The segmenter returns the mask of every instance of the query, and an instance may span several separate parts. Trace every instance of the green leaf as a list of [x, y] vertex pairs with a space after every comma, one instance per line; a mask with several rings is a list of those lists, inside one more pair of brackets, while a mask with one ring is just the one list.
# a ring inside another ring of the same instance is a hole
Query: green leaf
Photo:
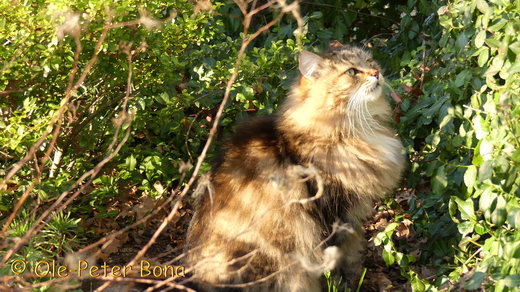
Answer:
[[398, 265], [402, 267], [407, 267], [409, 265], [409, 261], [408, 257], [404, 255], [404, 254], [400, 252], [396, 252], [395, 254], [395, 258]]
[[489, 232], [489, 230], [484, 226], [480, 224], [477, 224], [473, 227], [475, 228], [475, 232], [480, 235], [483, 235]]
[[246, 96], [242, 93], [240, 92], [238, 93], [237, 93], [235, 97], [236, 101], [240, 101], [242, 102], [247, 100]]
[[[480, 115], [476, 115], [473, 119], [474, 126], [476, 138], [479, 140], [483, 139], [487, 134], [488, 130], [487, 124], [485, 120]], [[473, 107], [479, 107], [479, 105], [476, 105], [472, 104]]]
[[491, 65], [488, 69], [484, 74], [487, 76], [491, 76], [494, 75], [499, 72], [502, 68], [505, 60], [503, 56], [498, 56], [492, 59]]
[[456, 223], [460, 223], [460, 222], [456, 217], [457, 209], [457, 205], [455, 201], [452, 196], [449, 201], [448, 208], [449, 214], [452, 220]]
[[392, 232], [396, 229], [399, 224], [395, 222], [391, 222], [393, 223], [388, 224], [384, 231], [384, 233], [388, 233], [387, 234]]
[[507, 221], [513, 228], [517, 228], [520, 227], [520, 207], [517, 202], [511, 201], [507, 204], [506, 208], [507, 214], [508, 216]]
[[520, 241], [516, 242], [508, 243], [504, 246], [504, 252], [507, 258], [515, 258], [520, 259]]
[[423, 281], [416, 276], [414, 277], [413, 277], [411, 281], [412, 291], [417, 292], [422, 292], [426, 291], [426, 287]]
[[479, 55], [478, 60], [478, 64], [481, 68], [482, 67], [485, 65], [489, 58], [489, 51], [486, 47], [486, 49], [482, 50], [480, 54]]
[[487, 31], [483, 30], [476, 35], [475, 40], [475, 44], [476, 48], [480, 48], [483, 45], [486, 38], [486, 32]]
[[513, 288], [517, 288], [520, 287], [520, 275], [518, 274], [514, 274], [516, 275], [508, 275], [504, 277], [504, 278], [500, 280], [505, 286]]
[[519, 163], [520, 163], [520, 149], [518, 149], [513, 153], [512, 157], [511, 157], [514, 162]]
[[393, 265], [392, 264], [396, 261], [395, 260], [394, 256], [393, 256], [391, 251], [383, 250], [383, 258], [387, 266]]
[[485, 43], [489, 46], [493, 48], [500, 48], [502, 45], [500, 41], [494, 38], [489, 38], [485, 40]]
[[479, 148], [479, 152], [482, 157], [483, 157], [484, 161], [487, 161], [491, 159], [492, 158], [493, 148], [493, 144], [486, 139], [481, 141], [481, 144]]
[[493, 211], [491, 209], [493, 206], [494, 201], [496, 200], [497, 194], [493, 192], [491, 187], [489, 187], [484, 190], [480, 196], [479, 201], [479, 208], [482, 212], [491, 211]]
[[476, 166], [472, 165], [466, 169], [466, 170], [464, 174], [464, 182], [468, 189], [472, 189], [475, 183], [477, 174], [477, 170]]
[[453, 138], [451, 142], [452, 146], [455, 147], [460, 147], [462, 145], [463, 141], [463, 139], [459, 136], [458, 135], [454, 137]]
[[503, 224], [505, 222], [507, 214], [506, 207], [506, 200], [501, 196], [497, 196], [497, 201], [496, 206], [494, 210], [491, 215], [491, 220], [495, 225], [499, 226]]
[[457, 227], [459, 231], [460, 234], [464, 237], [468, 234], [474, 231], [474, 226], [472, 222], [468, 221], [464, 221], [457, 225]]
[[490, 13], [491, 11], [490, 7], [489, 6], [485, 0], [478, 0], [476, 1], [477, 7], [477, 9], [481, 12], [485, 14], [486, 13]]
[[379, 232], [381, 233], [378, 233], [374, 240], [374, 245], [377, 246], [381, 245], [383, 243], [384, 239], [386, 239], [387, 238], [385, 233], [383, 232]]
[[491, 160], [487, 160], [483, 159], [485, 160], [479, 168], [479, 172], [478, 181], [481, 182], [485, 181], [487, 179], [491, 178], [493, 171], [493, 161]]
[[500, 20], [488, 28], [491, 32], [496, 32], [501, 30], [508, 22], [509, 21], [503, 18], [502, 19], [498, 19]]
[[454, 84], [456, 87], [460, 87], [465, 84], [466, 80], [466, 79], [470, 78], [471, 74], [469, 70], [464, 70], [457, 74]]
[[446, 6], [442, 6], [438, 8], [437, 13], [440, 16], [446, 14], [448, 11], [449, 10], [447, 6], [445, 5]]
[[520, 55], [520, 41], [517, 41], [513, 42], [513, 43], [509, 45], [509, 49], [515, 53], [516, 55]]
[[472, 164], [476, 165], [477, 166], [481, 166], [484, 161], [483, 157], [479, 154], [477, 153], [475, 153], [473, 158], [472, 160]]
[[463, 200], [457, 197], [453, 196], [450, 198], [454, 199], [457, 204], [458, 208], [458, 209], [461, 213], [461, 218], [465, 220], [476, 220], [476, 215], [475, 217], [473, 201], [470, 197], [469, 199]]
[[128, 166], [128, 169], [131, 171], [133, 171], [135, 168], [137, 161], [133, 155], [129, 156], [131, 157], [128, 157], [126, 162]]
[[475, 271], [470, 279], [470, 280], [465, 283], [464, 284], [464, 288], [468, 290], [474, 290], [478, 289], [481, 285], [483, 281], [486, 277], [486, 274], [482, 272], [477, 271], [476, 273]]
[[458, 36], [455, 43], [456, 44], [456, 48], [460, 50], [464, 49], [468, 42], [468, 38], [466, 34], [467, 33], [461, 32]]
[[447, 177], [445, 172], [445, 168], [446, 167], [442, 166], [438, 168], [436, 173], [432, 180], [432, 191], [436, 194], [442, 194], [447, 185]]

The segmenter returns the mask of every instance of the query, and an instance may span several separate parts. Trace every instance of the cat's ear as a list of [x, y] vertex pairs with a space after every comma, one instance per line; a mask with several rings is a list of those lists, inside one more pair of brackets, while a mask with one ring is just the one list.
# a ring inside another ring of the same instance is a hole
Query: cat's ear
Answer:
[[343, 47], [344, 45], [338, 41], [336, 40], [334, 40], [329, 43], [329, 50], [337, 49]]
[[305, 78], [310, 79], [317, 77], [317, 72], [316, 72], [320, 63], [321, 63], [323, 59], [319, 56], [311, 52], [304, 50], [300, 52], [299, 57], [299, 70], [300, 72]]

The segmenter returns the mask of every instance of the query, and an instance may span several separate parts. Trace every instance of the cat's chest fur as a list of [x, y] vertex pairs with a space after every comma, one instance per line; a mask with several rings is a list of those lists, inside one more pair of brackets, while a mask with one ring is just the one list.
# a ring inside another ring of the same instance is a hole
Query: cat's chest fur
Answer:
[[390, 136], [388, 133], [375, 133], [368, 139], [356, 139], [352, 138], [312, 144], [307, 146], [300, 146], [299, 150], [301, 163], [313, 165], [318, 168], [324, 180], [325, 185], [331, 184], [335, 185], [334, 189], [340, 191], [371, 197], [375, 199], [383, 195], [389, 190], [395, 186], [396, 180], [402, 168], [403, 162], [403, 158], [401, 154], [402, 148], [401, 142], [395, 137]]
[[[330, 232], [333, 225], [336, 221], [351, 223], [358, 226], [370, 215], [373, 203], [385, 195], [396, 186], [404, 163], [404, 159], [401, 153], [403, 144], [395, 137], [391, 137], [388, 133], [376, 133], [370, 138], [380, 142], [375, 145], [368, 141], [360, 139], [338, 140], [333, 143], [316, 143], [307, 147], [300, 145], [301, 164], [306, 165], [312, 165], [317, 168], [323, 182], [323, 196], [317, 200], [310, 211], [314, 218], [318, 218], [323, 230]], [[318, 192], [316, 181], [309, 181], [307, 185], [308, 195], [312, 196]]]

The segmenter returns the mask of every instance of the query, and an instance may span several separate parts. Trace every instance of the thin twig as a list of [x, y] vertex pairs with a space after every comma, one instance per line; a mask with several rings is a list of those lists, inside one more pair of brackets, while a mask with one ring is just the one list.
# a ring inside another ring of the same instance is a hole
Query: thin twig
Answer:
[[[361, 12], [361, 11], [335, 5], [323, 3], [318, 3], [305, 1], [301, 1], [301, 3], [315, 6], [319, 6], [333, 8], [352, 12], [358, 14], [370, 17], [378, 18], [395, 24], [401, 26], [400, 22], [399, 22], [395, 20], [384, 16], [372, 14]], [[411, 31], [415, 32], [418, 36], [422, 38], [426, 37], [430, 37], [430, 36], [422, 32], [420, 32], [416, 30], [409, 26], [405, 27]]]
[[[246, 50], [248, 46], [255, 38], [278, 22], [289, 9], [282, 10], [279, 16], [267, 24], [258, 29], [256, 32], [249, 36], [248, 35], [251, 19], [254, 14], [250, 12], [246, 13], [245, 4], [241, 1], [235, 0], [234, 2], [238, 5], [244, 15], [243, 26], [243, 36], [242, 41], [232, 73], [227, 83], [223, 99], [215, 116], [214, 121], [207, 140], [202, 151], [197, 160], [195, 168], [188, 182], [183, 189], [179, 196], [179, 200], [174, 205], [167, 217], [162, 221], [160, 225], [146, 244], [128, 264], [129, 265], [134, 265], [137, 260], [143, 257], [148, 250], [155, 242], [158, 237], [173, 218], [179, 209], [181, 200], [188, 192], [195, 181], [212, 142], [215, 136], [223, 111], [231, 93], [231, 89], [238, 76], [239, 70]], [[110, 284], [105, 283], [108, 285], [103, 285], [94, 291], [101, 291]], [[293, 2], [291, 9], [298, 9], [297, 2]]]
[[[103, 166], [115, 156], [126, 142], [129, 136], [131, 127], [128, 127], [125, 136], [113, 151], [101, 161], [92, 169], [81, 176], [68, 190], [63, 192], [60, 196], [50, 208], [46, 209], [33, 225], [26, 233], [4, 256], [0, 265], [1, 266], [5, 265], [12, 255], [17, 251], [36, 233], [45, 226], [41, 224], [50, 215], [52, 211], [57, 210], [58, 212], [62, 210], [84, 191], [86, 187], [90, 185]], [[65, 198], [69, 194], [70, 190], [79, 186], [85, 178], [90, 177], [88, 181], [80, 186], [74, 194], [62, 205], [58, 209], [58, 206]]]
[[[1, 265], [4, 265], [15, 252], [23, 245], [27, 242], [30, 237], [44, 227], [40, 223], [47, 219], [51, 212], [57, 209], [58, 211], [62, 210], [68, 205], [92, 182], [103, 166], [115, 156], [126, 142], [130, 134], [131, 127], [129, 125], [124, 137], [114, 150], [112, 150], [116, 142], [119, 135], [119, 131], [125, 122], [131, 122], [132, 116], [128, 116], [126, 112], [127, 102], [130, 97], [131, 89], [132, 68], [131, 64], [132, 60], [131, 56], [128, 57], [129, 69], [127, 84], [127, 90], [121, 113], [121, 117], [116, 125], [116, 130], [113, 136], [113, 139], [108, 148], [107, 154], [104, 159], [99, 162], [95, 167], [81, 176], [68, 190], [63, 192], [50, 208], [45, 210], [23, 237], [17, 242], [15, 246], [8, 251], [3, 257]], [[96, 45], [96, 49], [93, 56], [90, 60], [76, 83], [68, 92], [66, 96], [70, 97], [72, 91], [75, 91], [79, 87], [86, 77], [88, 73], [95, 63], [101, 47], [101, 45], [106, 37], [111, 25], [106, 25]], [[63, 201], [70, 191], [80, 185], [81, 185], [77, 191], [62, 205], [58, 209], [58, 205]], [[81, 184], [87, 177], [91, 178], [85, 183]]]
[[[22, 50], [22, 46], [21, 46], [17, 48], [14, 53], [10, 60], [0, 69], [0, 74], [2, 73], [11, 67], [15, 61], [17, 57], [21, 54]], [[27, 38], [27, 36], [20, 41], [20, 44], [23, 44]]]
[[13, 210], [8, 218], [5, 222], [1, 232], [3, 235], [7, 231], [9, 227], [23, 205], [26, 200], [29, 196], [30, 193], [33, 189], [36, 183], [36, 181], [32, 181], [27, 187], [24, 191], [22, 195], [18, 200]]
[[193, 158], [191, 153], [189, 147], [188, 141], [190, 132], [194, 124], [198, 117], [201, 113], [204, 110], [202, 110], [198, 112], [197, 113], [191, 122], [186, 133], [185, 141], [184, 145], [185, 143], [186, 150], [188, 154], [191, 163], [193, 160]]
[[[0, 184], [0, 190], [7, 188], [7, 183], [29, 160], [36, 152], [47, 137], [56, 122], [59, 124], [54, 128], [53, 135], [51, 142], [42, 161], [42, 167], [53, 148], [59, 134], [63, 116], [71, 96], [81, 86], [96, 62], [98, 56], [101, 51], [101, 47], [108, 33], [111, 29], [142, 23], [142, 19], [126, 22], [111, 24], [112, 16], [110, 15], [95, 46], [93, 55], [84, 68], [78, 80], [74, 83], [74, 80], [78, 70], [79, 57], [82, 51], [79, 33], [75, 38], [77, 46], [76, 48], [73, 68], [69, 77], [69, 81], [62, 104], [57, 112], [52, 118], [46, 130], [37, 142], [33, 144], [24, 158], [13, 165], [11, 169]], [[132, 117], [127, 115], [126, 110], [127, 103], [131, 92], [131, 82], [132, 74], [131, 65], [127, 83], [127, 90], [120, 119], [115, 132], [112, 142], [109, 147], [107, 156], [92, 169], [81, 176], [68, 190], [63, 192], [51, 207], [43, 212], [43, 213], [24, 236], [5, 254], [0, 265], [3, 266], [15, 252], [25, 244], [32, 235], [43, 228], [40, 223], [47, 219], [50, 213], [55, 210], [58, 206], [65, 198], [71, 190], [77, 187], [88, 177], [90, 177], [89, 181], [82, 185], [58, 210], [62, 210], [76, 198], [93, 180], [104, 165], [116, 155], [127, 140], [130, 133], [130, 127], [129, 125], [126, 134], [113, 151], [112, 150], [117, 140], [120, 129], [124, 122], [131, 122]], [[28, 195], [24, 195], [20, 201], [19, 199], [19, 204], [23, 204]], [[10, 217], [14, 218], [19, 209], [15, 209], [12, 213]], [[172, 14], [165, 21], [171, 20], [176, 15]], [[131, 64], [131, 55], [128, 60]]]
[[[0, 190], [7, 188], [7, 183], [29, 160], [32, 156], [40, 147], [50, 133], [55, 123], [59, 121], [61, 123], [64, 113], [68, 105], [71, 96], [83, 83], [92, 68], [97, 61], [98, 56], [101, 51], [101, 47], [109, 31], [116, 28], [141, 24], [144, 20], [140, 19], [124, 22], [111, 24], [112, 17], [110, 14], [107, 23], [103, 29], [100, 37], [95, 46], [93, 55], [84, 68], [81, 75], [75, 83], [72, 83], [76, 75], [79, 58], [81, 51], [81, 44], [79, 40], [79, 35], [76, 39], [77, 44], [73, 68], [69, 77], [69, 82], [63, 99], [60, 107], [56, 114], [52, 117], [51, 121], [39, 140], [33, 144], [24, 158], [13, 165], [8, 173], [0, 183]], [[177, 16], [175, 14], [172, 14], [167, 18], [161, 21], [166, 22]], [[53, 134], [53, 140], [55, 139]]]

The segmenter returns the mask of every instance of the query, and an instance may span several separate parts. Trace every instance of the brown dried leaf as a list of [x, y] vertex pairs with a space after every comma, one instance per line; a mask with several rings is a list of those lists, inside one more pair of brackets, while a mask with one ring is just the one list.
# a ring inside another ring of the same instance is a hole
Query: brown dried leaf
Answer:
[[436, 271], [435, 269], [423, 266], [421, 266], [420, 269], [420, 278], [428, 278], [436, 275]]
[[385, 229], [388, 224], [388, 220], [386, 218], [382, 218], [373, 224], [374, 230], [376, 230], [381, 231]]
[[402, 86], [405, 91], [409, 93], [410, 92], [414, 89], [413, 88], [407, 85], [403, 84]]
[[118, 252], [123, 243], [117, 238], [115, 238], [105, 243], [102, 247], [102, 251], [100, 254], [100, 258], [104, 261], [108, 261], [109, 259], [109, 255]]
[[154, 199], [153, 199], [148, 196], [144, 196], [141, 198], [142, 202], [134, 206], [132, 210], [134, 211], [136, 215], [136, 219], [139, 220], [145, 216], [147, 212], [152, 210], [154, 206], [155, 202]]
[[409, 203], [412, 198], [415, 197], [415, 193], [413, 189], [407, 189], [400, 191], [396, 197], [396, 202], [400, 204], [400, 203], [404, 202]]
[[400, 103], [402, 102], [402, 98], [401, 95], [396, 92], [391, 92], [391, 94], [390, 94], [392, 98], [395, 102]]

